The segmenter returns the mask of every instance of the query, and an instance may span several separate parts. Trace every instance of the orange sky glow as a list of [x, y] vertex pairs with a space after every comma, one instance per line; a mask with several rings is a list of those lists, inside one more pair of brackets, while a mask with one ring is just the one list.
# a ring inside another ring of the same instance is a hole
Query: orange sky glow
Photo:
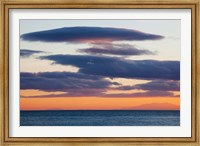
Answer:
[[178, 110], [180, 109], [179, 105], [180, 101], [180, 98], [163, 97], [159, 98], [160, 97], [152, 98], [147, 97], [135, 98], [111, 98], [91, 97], [71, 97], [73, 98], [67, 97], [66, 97], [44, 98], [40, 97], [42, 98], [21, 98], [20, 101], [20, 109], [23, 110]]
[[[21, 90], [20, 92], [21, 96], [25, 96], [32, 95], [32, 96], [36, 95], [39, 97], [21, 97], [20, 100], [20, 109], [23, 110], [179, 110], [180, 108], [180, 98], [174, 97], [142, 97], [138, 98], [130, 97], [119, 97], [115, 98], [115, 97], [110, 98], [100, 97], [42, 97], [45, 95], [53, 94], [58, 95], [64, 93], [62, 92], [47, 92], [36, 90]], [[178, 94], [175, 91], [174, 94]]]

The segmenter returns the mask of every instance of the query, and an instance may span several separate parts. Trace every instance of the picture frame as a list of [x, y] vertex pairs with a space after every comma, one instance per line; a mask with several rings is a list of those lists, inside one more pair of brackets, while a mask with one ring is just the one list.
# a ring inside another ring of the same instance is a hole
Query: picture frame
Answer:
[[[58, 144], [68, 145], [124, 145], [128, 144], [133, 145], [193, 145], [199, 145], [199, 114], [200, 110], [199, 106], [199, 54], [199, 13], [199, 0], [163, 1], [137, 1], [133, 0], [129, 1], [118, 1], [112, 0], [106, 1], [102, 0], [93, 2], [89, 0], [85, 1], [67, 1], [60, 0], [54, 1], [44, 0], [40, 1], [36, 0], [25, 1], [15, 0], [2, 0], [1, 3], [1, 55], [1, 112], [1, 120], [0, 118], [1, 126], [1, 145], [23, 145], [21, 144], [29, 145], [60, 145]], [[191, 68], [192, 76], [192, 82], [191, 105], [192, 105], [191, 112], [192, 110], [191, 119], [191, 137], [10, 137], [9, 134], [9, 95], [9, 84], [10, 80], [9, 75], [9, 21], [9, 9], [120, 9], [141, 9], [166, 9], [170, 11], [172, 9], [190, 9], [192, 18], [191, 23], [192, 57], [192, 70]]]

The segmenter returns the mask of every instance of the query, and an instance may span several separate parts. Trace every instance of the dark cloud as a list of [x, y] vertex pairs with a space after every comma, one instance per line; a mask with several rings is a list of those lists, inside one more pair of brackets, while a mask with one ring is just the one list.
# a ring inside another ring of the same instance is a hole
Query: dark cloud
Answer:
[[152, 80], [154, 81], [144, 84], [140, 84], [136, 85], [136, 88], [144, 90], [153, 90], [168, 91], [180, 91], [180, 83], [179, 81], [167, 80]]
[[120, 90], [131, 90], [135, 89], [144, 90], [152, 90], [167, 91], [180, 91], [180, 83], [179, 81], [169, 80], [153, 80], [153, 81], [146, 83], [142, 84], [138, 84], [134, 86], [124, 86], [117, 88]]
[[114, 98], [119, 97], [129, 97], [133, 98], [136, 97], [134, 98], [139, 97], [178, 97], [176, 96], [171, 92], [167, 91], [146, 91], [144, 92], [133, 93], [131, 94], [132, 93], [128, 94], [130, 93], [115, 94], [106, 94], [105, 97], [116, 97]]
[[147, 50], [143, 49], [139, 49], [134, 46], [133, 46], [126, 44], [112, 44], [108, 43], [106, 44], [94, 45], [94, 46], [89, 48], [83, 49], [79, 49], [79, 52], [87, 53], [92, 54], [101, 54], [118, 55], [122, 55], [126, 56], [131, 55], [155, 55], [155, 52], [154, 52]]
[[[99, 76], [90, 75], [86, 75], [81, 73], [63, 72], [51, 72], [31, 73], [24, 72], [20, 73], [20, 89], [24, 90], [28, 89], [32, 89], [44, 91], [49, 92], [54, 92], [58, 91], [65, 92], [64, 94], [58, 94], [60, 95], [54, 94], [46, 95], [42, 95], [42, 97], [79, 97], [96, 96], [105, 95], [102, 93], [107, 91], [106, 90], [110, 88], [111, 85], [120, 85], [120, 84], [116, 82], [112, 82], [103, 78]], [[38, 96], [28, 96], [31, 97], [41, 97], [40, 95]], [[25, 96], [20, 96], [23, 97]]]
[[113, 78], [121, 77], [122, 78], [130, 78], [151, 79], [161, 79], [176, 80], [180, 80], [180, 62], [178, 61], [167, 61], [145, 60], [127, 60], [122, 58], [112, 57], [95, 56], [83, 55], [52, 55], [50, 56], [44, 56], [39, 58], [41, 59], [45, 59], [54, 61], [55, 64], [67, 65], [71, 65], [80, 68], [79, 71], [80, 72], [85, 74], [96, 75]]
[[89, 43], [93, 42], [97, 42], [101, 41], [105, 42], [120, 41], [126, 40], [128, 41], [135, 40], [139, 41], [140, 40], [158, 40], [164, 38], [163, 36], [141, 32], [136, 30], [119, 28], [103, 27], [63, 27], [65, 28], [61, 28], [50, 30], [40, 31], [36, 32], [28, 33], [21, 35], [21, 39], [23, 40], [30, 41], [34, 41], [53, 42], [89, 42]]
[[39, 51], [31, 50], [21, 49], [20, 52], [20, 57], [26, 57], [24, 58], [29, 57], [34, 54], [41, 53], [45, 53], [43, 51]]
[[60, 72], [53, 72], [33, 73], [26, 73], [22, 72], [24, 73], [20, 73], [20, 89], [35, 89], [45, 91], [52, 91], [50, 92], [56, 91], [69, 92], [73, 93], [74, 92], [75, 94], [78, 93], [85, 95], [84, 92], [86, 92], [99, 91], [96, 93], [99, 93], [103, 91], [112, 85], [119, 85], [119, 84], [115, 82], [111, 82], [100, 77], [91, 75], [85, 75], [80, 73]]
[[[124, 86], [116, 82], [112, 82], [100, 76], [89, 75], [80, 73], [64, 72], [49, 72], [33, 73], [28, 73], [24, 72], [20, 73], [20, 88], [21, 90], [32, 89], [44, 91], [49, 92], [55, 92], [60, 91], [65, 93], [59, 94], [40, 95], [34, 96], [27, 96], [32, 98], [43, 97], [95, 97], [107, 97], [111, 98], [115, 97], [118, 98], [129, 97], [133, 98], [138, 97], [164, 97], [168, 96], [173, 97], [177, 97], [171, 92], [163, 90], [159, 90], [144, 89], [147, 91], [143, 92], [133, 93], [132, 94], [126, 93], [110, 94], [106, 93], [106, 91], [111, 90], [126, 90]], [[120, 88], [116, 88], [113, 86], [121, 86]], [[20, 97], [24, 97], [26, 96], [22, 96]]]

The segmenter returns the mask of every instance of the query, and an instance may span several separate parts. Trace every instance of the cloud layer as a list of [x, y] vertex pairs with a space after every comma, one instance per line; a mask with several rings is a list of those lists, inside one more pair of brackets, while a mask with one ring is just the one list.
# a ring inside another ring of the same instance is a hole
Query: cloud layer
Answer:
[[120, 28], [102, 27], [63, 27], [65, 28], [60, 28], [56, 29], [41, 31], [36, 32], [28, 33], [21, 35], [21, 40], [32, 41], [52, 42], [84, 42], [88, 43], [95, 42], [100, 42], [125, 41], [123, 40], [130, 41], [135, 40], [139, 41], [148, 40], [158, 40], [164, 38], [164, 37], [159, 35], [146, 33], [135, 30], [129, 29]]
[[145, 60], [128, 60], [120, 58], [114, 57], [93, 56], [85, 55], [51, 55], [49, 56], [44, 56], [39, 58], [41, 59], [45, 59], [50, 60], [55, 62], [53, 63], [64, 65], [71, 65], [80, 68], [79, 71], [80, 72], [85, 74], [96, 75], [113, 78], [119, 78], [117, 77], [125, 78], [129, 78], [150, 79], [161, 79], [176, 80], [180, 80], [180, 62], [178, 61], [167, 61]]
[[25, 49], [20, 49], [20, 57], [25, 57], [23, 58], [29, 57], [34, 54], [41, 53], [43, 53], [43, 51], [27, 50]]
[[[50, 92], [59, 91], [66, 92], [65, 96], [88, 96], [93, 95], [98, 96], [102, 94], [102, 92], [106, 91], [111, 85], [119, 85], [119, 84], [115, 82], [111, 82], [101, 77], [91, 75], [87, 75], [79, 73], [63, 72], [51, 72], [33, 73], [29, 73], [23, 72], [21, 73], [20, 74], [20, 89], [33, 89]], [[50, 95], [53, 96], [60, 96], [58, 95]]]
[[142, 90], [149, 90], [154, 91], [152, 90], [163, 91], [180, 91], [180, 81], [168, 80], [153, 80], [153, 81], [143, 84], [138, 84], [134, 86], [123, 86], [118, 88], [118, 89], [123, 90], [131, 90], [135, 89]]
[[[30, 73], [22, 72], [20, 75], [20, 89], [24, 90], [28, 89], [32, 89], [44, 91], [49, 92], [55, 92], [59, 91], [66, 92], [63, 94], [58, 94], [42, 95], [42, 97], [88, 97], [94, 96], [99, 97], [107, 97], [111, 98], [115, 97], [116, 98], [129, 97], [133, 98], [138, 97], [164, 97], [168, 96], [171, 97], [175, 97], [175, 95], [170, 91], [174, 91], [177, 89], [170, 89], [174, 87], [167, 88], [167, 84], [165, 87], [151, 89], [157, 86], [149, 86], [155, 82], [154, 81], [144, 84], [138, 84], [128, 89], [128, 90], [139, 89], [144, 91], [146, 92], [128, 93], [109, 94], [105, 92], [111, 90], [116, 90], [120, 91], [127, 90], [127, 88], [127, 86], [124, 86], [119, 83], [110, 81], [100, 76], [89, 75], [80, 73], [62, 72], [52, 72], [34, 73]], [[41, 96], [36, 95], [38, 96], [28, 96], [31, 97], [41, 97]], [[172, 81], [166, 81], [166, 83], [170, 82]], [[147, 88], [148, 86], [151, 88]], [[143, 87], [145, 87], [146, 84], [146, 88]]]
[[120, 97], [129, 97], [133, 98], [144, 97], [175, 97], [173, 93], [168, 91], [144, 91], [146, 92], [131, 93], [126, 93], [118, 94], [120, 93], [116, 94], [108, 94], [104, 96], [106, 97], [111, 97], [115, 98]]
[[101, 44], [95, 45], [92, 47], [84, 49], [79, 49], [79, 52], [84, 53], [92, 54], [96, 55], [100, 54], [115, 55], [121, 55], [125, 56], [134, 55], [155, 55], [155, 52], [154, 52], [147, 50], [143, 49], [139, 49], [134, 46], [133, 46], [126, 44], [112, 44], [108, 43], [106, 44]]
[[113, 83], [100, 77], [91, 75], [87, 75], [79, 73], [63, 72], [50, 72], [32, 73], [28, 73], [22, 72], [20, 75], [20, 88], [23, 89], [37, 89], [45, 91], [66, 91], [76, 89], [78, 90], [90, 88], [88, 89], [103, 89], [113, 84], [117, 84], [118, 83]]

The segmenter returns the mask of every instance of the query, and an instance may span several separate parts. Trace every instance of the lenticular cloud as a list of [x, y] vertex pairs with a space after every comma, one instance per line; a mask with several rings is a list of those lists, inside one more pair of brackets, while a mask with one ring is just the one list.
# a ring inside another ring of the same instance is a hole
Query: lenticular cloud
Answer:
[[148, 40], [158, 40], [164, 38], [164, 37], [159, 35], [146, 33], [135, 30], [129, 29], [120, 28], [104, 27], [63, 27], [65, 28], [60, 28], [56, 29], [41, 31], [36, 32], [28, 33], [21, 35], [21, 39], [27, 41], [33, 41], [52, 42], [86, 42], [86, 43], [106, 41], [106, 42], [119, 41], [131, 41], [135, 40], [139, 41]]

